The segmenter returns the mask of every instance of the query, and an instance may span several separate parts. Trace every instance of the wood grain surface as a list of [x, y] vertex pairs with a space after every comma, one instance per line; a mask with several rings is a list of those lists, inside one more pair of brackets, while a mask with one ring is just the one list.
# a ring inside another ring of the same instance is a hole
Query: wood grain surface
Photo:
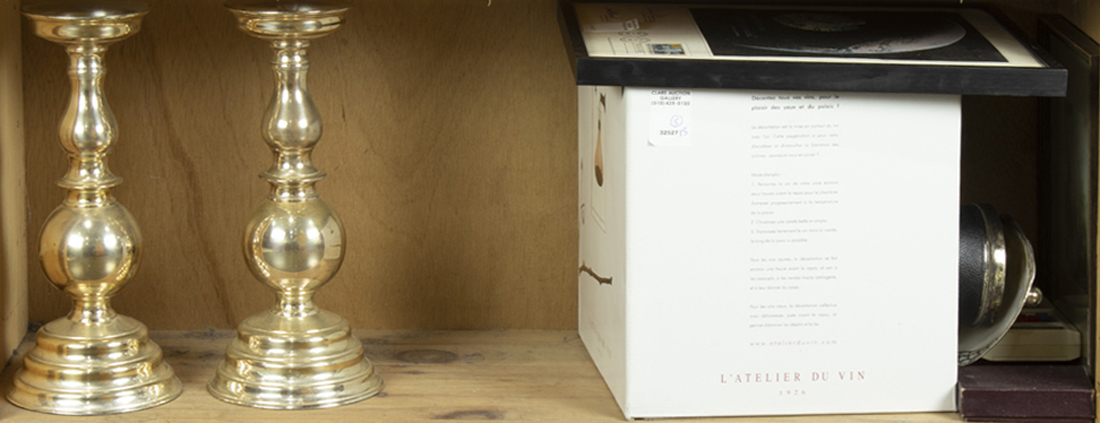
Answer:
[[[355, 2], [342, 29], [312, 44], [310, 90], [324, 120], [325, 132], [313, 158], [329, 176], [318, 185], [323, 198], [342, 216], [348, 235], [347, 257], [338, 275], [318, 293], [318, 303], [363, 328], [574, 328], [576, 317], [576, 93], [556, 21], [556, 1], [500, 0], [486, 1], [383, 0]], [[270, 165], [273, 156], [259, 136], [260, 121], [274, 84], [270, 46], [239, 31], [220, 0], [153, 1], [140, 34], [110, 47], [105, 92], [118, 120], [121, 137], [110, 158], [111, 170], [125, 179], [114, 195], [135, 215], [144, 235], [144, 257], [137, 275], [114, 300], [117, 309], [156, 328], [233, 328], [245, 317], [273, 305], [273, 296], [248, 273], [241, 250], [243, 227], [253, 209], [264, 200], [268, 186], [256, 176]], [[24, 41], [29, 199], [31, 319], [42, 323], [68, 311], [69, 299], [47, 284], [36, 263], [37, 230], [64, 194], [54, 183], [67, 166], [57, 142], [57, 124], [69, 94], [64, 50], [32, 35], [24, 25]]]
[[26, 171], [24, 159], [22, 73], [19, 0], [0, 0], [0, 362], [5, 361], [22, 339], [26, 330], [28, 313], [27, 290]]
[[[223, 331], [161, 331], [152, 333], [153, 339], [165, 350], [165, 357], [183, 383], [185, 391], [180, 398], [163, 406], [143, 411], [119, 415], [78, 418], [81, 423], [126, 421], [169, 422], [344, 422], [348, 421], [393, 422], [419, 422], [457, 420], [487, 420], [541, 422], [623, 422], [624, 418], [575, 331], [413, 331], [359, 330], [355, 333], [363, 342], [367, 354], [384, 380], [385, 388], [379, 396], [346, 406], [319, 410], [276, 411], [255, 409], [223, 403], [207, 394], [205, 386], [221, 359], [234, 332]], [[960, 422], [960, 416], [950, 413], [884, 415], [772, 417], [764, 418], [685, 419], [681, 421], [695, 423], [724, 422], [830, 423], [839, 422]], [[46, 415], [16, 408], [6, 401], [0, 401], [0, 420], [26, 422], [73, 422], [73, 417]], [[8, 386], [17, 366], [10, 366], [0, 377], [0, 385]]]

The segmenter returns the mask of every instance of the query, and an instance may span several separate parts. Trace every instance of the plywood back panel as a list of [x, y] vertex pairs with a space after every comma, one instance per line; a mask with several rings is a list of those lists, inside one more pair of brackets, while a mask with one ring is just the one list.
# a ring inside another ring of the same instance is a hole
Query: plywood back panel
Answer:
[[[339, 274], [319, 292], [318, 303], [362, 328], [574, 328], [576, 311], [576, 97], [568, 63], [555, 18], [556, 1], [502, 0], [486, 1], [383, 0], [355, 2], [344, 27], [311, 47], [310, 89], [325, 121], [325, 133], [313, 158], [330, 176], [318, 185], [323, 198], [343, 217], [348, 235], [347, 257]], [[110, 159], [111, 169], [126, 180], [113, 192], [133, 213], [143, 230], [145, 253], [138, 275], [115, 299], [116, 309], [159, 329], [234, 328], [242, 318], [273, 305], [273, 296], [249, 274], [241, 254], [242, 229], [251, 211], [264, 199], [268, 186], [256, 176], [270, 164], [271, 154], [259, 136], [260, 120], [274, 84], [268, 45], [237, 30], [221, 0], [152, 1], [142, 32], [112, 47], [107, 57], [106, 94], [119, 122], [121, 137]], [[57, 124], [69, 94], [63, 50], [24, 31], [28, 169], [31, 245], [37, 245], [37, 231], [64, 194], [54, 183], [67, 166], [56, 140]], [[31, 256], [31, 320], [47, 321], [68, 311], [68, 298], [48, 285]]]
[[27, 281], [26, 198], [23, 133], [23, 110], [19, 0], [0, 0], [0, 363], [6, 362], [12, 352], [23, 338], [27, 327]]

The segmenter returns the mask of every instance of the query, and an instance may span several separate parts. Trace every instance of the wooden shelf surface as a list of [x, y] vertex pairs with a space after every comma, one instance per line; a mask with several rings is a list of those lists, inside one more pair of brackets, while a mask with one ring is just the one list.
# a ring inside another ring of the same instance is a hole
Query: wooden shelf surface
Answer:
[[[388, 422], [422, 422], [446, 420], [479, 420], [557, 422], [616, 422], [625, 420], [575, 331], [423, 331], [355, 330], [386, 384], [383, 393], [366, 401], [342, 407], [315, 410], [271, 411], [231, 405], [217, 400], [206, 393], [205, 385], [212, 375], [235, 331], [155, 331], [150, 335], [164, 350], [166, 359], [183, 382], [185, 390], [181, 397], [164, 406], [133, 413], [94, 417], [55, 416], [22, 410], [0, 400], [0, 421], [37, 422], [200, 422], [221, 421], [244, 422], [320, 422], [353, 421]], [[750, 421], [811, 422], [959, 422], [960, 416], [950, 413], [917, 414], [703, 419], [684, 419], [688, 422], [739, 422]], [[32, 346], [29, 336], [0, 377], [4, 389], [10, 386], [13, 373], [22, 363], [22, 354]]]

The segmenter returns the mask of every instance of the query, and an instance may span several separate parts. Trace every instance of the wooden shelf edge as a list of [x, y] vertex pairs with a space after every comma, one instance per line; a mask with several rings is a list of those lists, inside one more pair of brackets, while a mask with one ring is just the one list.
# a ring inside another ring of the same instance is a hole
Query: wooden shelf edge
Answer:
[[[151, 337], [164, 349], [165, 357], [185, 386], [185, 394], [168, 405], [129, 414], [94, 417], [53, 416], [19, 409], [4, 401], [0, 405], [0, 419], [24, 422], [62, 422], [169, 421], [178, 422], [219, 421], [252, 422], [368, 420], [374, 422], [423, 422], [445, 420], [477, 420], [569, 422], [618, 422], [625, 421], [575, 331], [510, 330], [476, 331], [355, 330], [387, 386], [381, 395], [356, 404], [320, 410], [284, 411], [260, 410], [223, 403], [206, 394], [205, 385], [220, 362], [225, 348], [234, 335], [235, 331], [153, 331]], [[958, 414], [946, 413], [917, 414], [768, 417], [767, 421], [788, 422], [961, 422]], [[0, 383], [8, 387], [22, 356], [32, 345], [29, 337], [17, 351], [18, 355], [0, 376]], [[735, 422], [760, 420], [750, 418], [686, 419], [690, 422]]]

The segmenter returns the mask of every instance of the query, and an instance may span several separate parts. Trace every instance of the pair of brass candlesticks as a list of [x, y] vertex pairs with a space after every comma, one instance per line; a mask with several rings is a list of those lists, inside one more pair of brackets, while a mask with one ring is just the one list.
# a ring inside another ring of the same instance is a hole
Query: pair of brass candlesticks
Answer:
[[[104, 0], [97, 2], [67, 1], [29, 4], [22, 9], [39, 37], [64, 45], [70, 58], [71, 98], [61, 124], [61, 144], [70, 159], [70, 169], [58, 184], [69, 191], [63, 203], [48, 217], [40, 238], [39, 260], [50, 282], [73, 297], [73, 312], [42, 327], [6, 395], [13, 404], [30, 410], [59, 414], [86, 415], [135, 411], [167, 403], [181, 394], [183, 387], [140, 321], [115, 313], [109, 299], [136, 273], [141, 255], [141, 234], [133, 217], [109, 192], [122, 181], [107, 168], [106, 157], [117, 136], [115, 119], [103, 97], [104, 55], [109, 45], [137, 33], [149, 7], [129, 0]], [[322, 122], [305, 86], [309, 62], [306, 50], [312, 40], [331, 33], [343, 23], [346, 6], [323, 1], [235, 0], [226, 4], [245, 33], [272, 42], [277, 88], [264, 116], [262, 136], [276, 154], [275, 164], [261, 175], [272, 187], [269, 198], [255, 211], [245, 229], [244, 253], [251, 272], [278, 295], [275, 308], [244, 319], [207, 389], [214, 397], [232, 403], [264, 408], [289, 409], [335, 406], [361, 401], [380, 392], [381, 381], [344, 318], [313, 305], [313, 293], [336, 274], [344, 257], [345, 234], [339, 217], [319, 197], [313, 185], [326, 175], [311, 163], [310, 155], [321, 135]]]

